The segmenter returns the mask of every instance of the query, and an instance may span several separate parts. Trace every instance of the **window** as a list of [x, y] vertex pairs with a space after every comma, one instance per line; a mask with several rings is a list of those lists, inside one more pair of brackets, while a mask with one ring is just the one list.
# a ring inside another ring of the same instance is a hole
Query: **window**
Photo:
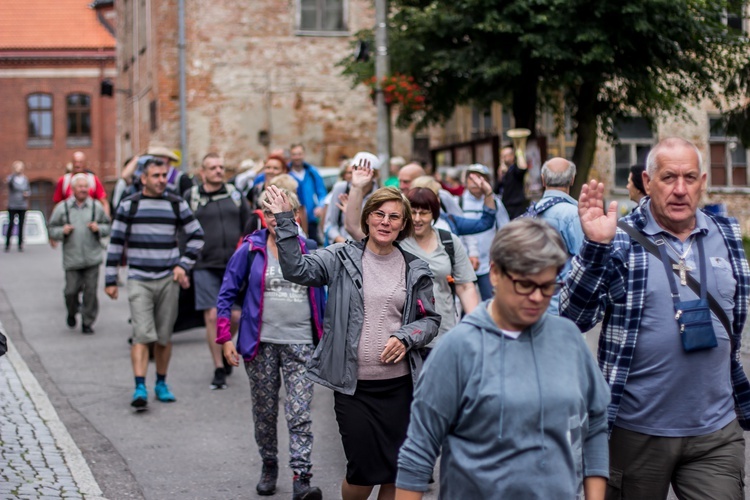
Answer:
[[348, 34], [346, 22], [346, 9], [345, 0], [298, 0], [298, 31], [303, 33], [328, 35], [331, 34]]
[[728, 0], [726, 5], [724, 23], [729, 28], [729, 32], [736, 35], [742, 35], [744, 32], [744, 13], [743, 0]]
[[709, 186], [714, 187], [748, 187], [747, 156], [747, 151], [737, 139], [728, 136], [722, 122], [721, 118], [709, 118], [709, 141], [710, 169]]
[[66, 99], [67, 111], [67, 146], [74, 147], [89, 146], [91, 143], [91, 99], [89, 95], [85, 94], [69, 94]]
[[28, 119], [28, 134], [27, 145], [30, 147], [48, 147], [52, 146], [53, 131], [52, 96], [49, 94], [38, 93], [27, 96]]
[[614, 162], [615, 166], [614, 183], [614, 188], [626, 188], [631, 165], [638, 164], [645, 165], [648, 154], [654, 143], [654, 135], [646, 119], [638, 116], [626, 119], [615, 121], [614, 129], [617, 139], [614, 149]]
[[497, 132], [493, 126], [492, 113], [490, 108], [481, 109], [476, 107], [472, 107], [472, 120], [471, 139], [478, 139], [491, 136]]

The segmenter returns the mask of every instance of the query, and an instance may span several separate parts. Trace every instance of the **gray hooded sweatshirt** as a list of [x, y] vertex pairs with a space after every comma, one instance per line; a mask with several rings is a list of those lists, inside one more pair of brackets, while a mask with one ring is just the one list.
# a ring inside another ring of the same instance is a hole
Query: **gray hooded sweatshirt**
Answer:
[[487, 311], [488, 302], [484, 302], [443, 337], [426, 362], [415, 392], [407, 438], [399, 453], [397, 487], [413, 491], [426, 491], [435, 460], [442, 446], [440, 497], [448, 499], [566, 499], [583, 498], [583, 477], [592, 476], [609, 477], [606, 409], [610, 398], [609, 389], [577, 327], [569, 320], [546, 314], [514, 340], [501, 332]]

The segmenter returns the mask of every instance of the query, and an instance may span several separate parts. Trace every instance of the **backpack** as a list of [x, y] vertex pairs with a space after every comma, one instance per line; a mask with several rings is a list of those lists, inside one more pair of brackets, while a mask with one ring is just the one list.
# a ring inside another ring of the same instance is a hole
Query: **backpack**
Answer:
[[[63, 203], [64, 203], [65, 213], [68, 225], [72, 224], [71, 223], [70, 214], [68, 200], [64, 200]], [[91, 199], [92, 203], [91, 218], [90, 222], [95, 222], [96, 218], [96, 213], [95, 200]], [[101, 237], [99, 232], [94, 233], [96, 239], [99, 240]]]
[[452, 274], [455, 267], [455, 249], [451, 232], [443, 229], [437, 229], [440, 239], [449, 257], [451, 266], [451, 274], [447, 278], [453, 297], [456, 298], [456, 290], [454, 278]]
[[226, 191], [227, 192], [215, 195], [202, 193], [200, 191], [200, 186], [195, 185], [190, 189], [190, 193], [188, 203], [194, 214], [199, 206], [204, 206], [213, 201], [219, 201], [230, 197], [238, 209], [241, 205], [241, 194], [234, 185], [226, 183]]
[[560, 203], [564, 202], [568, 202], [565, 198], [561, 197], [550, 197], [539, 203], [532, 203], [524, 214], [521, 215], [521, 217], [526, 217], [537, 218], [544, 212], [550, 208]]

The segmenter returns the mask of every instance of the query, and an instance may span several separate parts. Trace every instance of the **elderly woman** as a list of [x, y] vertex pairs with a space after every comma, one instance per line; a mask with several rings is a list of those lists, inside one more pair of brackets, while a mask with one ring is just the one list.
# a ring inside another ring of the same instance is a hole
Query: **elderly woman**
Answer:
[[400, 452], [396, 499], [418, 499], [426, 489], [434, 463], [442, 445], [440, 497], [458, 499], [500, 498], [603, 499], [608, 475], [607, 425], [606, 410], [610, 398], [607, 385], [577, 327], [569, 320], [544, 313], [559, 285], [555, 278], [568, 257], [558, 232], [543, 221], [523, 217], [507, 224], [498, 232], [492, 244], [490, 278], [495, 291], [494, 298], [483, 303], [445, 335], [429, 357], [416, 388], [408, 436]]
[[476, 276], [463, 245], [457, 236], [443, 229], [437, 229], [434, 225], [440, 215], [440, 201], [431, 189], [418, 187], [410, 189], [406, 194], [411, 205], [415, 231], [414, 237], [407, 238], [401, 243], [402, 248], [427, 262], [434, 276], [433, 292], [435, 299], [435, 308], [442, 318], [438, 335], [427, 347], [432, 348], [443, 334], [455, 326], [459, 315], [454, 298], [458, 297], [464, 312], [469, 313], [473, 311], [479, 302], [479, 296], [474, 285]]
[[307, 286], [328, 286], [329, 294], [324, 327], [325, 333], [309, 365], [308, 376], [317, 382], [334, 390], [335, 411], [347, 461], [346, 477], [342, 483], [342, 497], [346, 500], [367, 499], [375, 485], [380, 485], [378, 499], [392, 499], [395, 493], [396, 461], [399, 448], [405, 439], [414, 384], [421, 370], [422, 358], [420, 350], [436, 336], [440, 320], [433, 307], [432, 276], [426, 263], [399, 248], [397, 242], [414, 232], [409, 201], [395, 188], [380, 188], [370, 197], [362, 210], [361, 229], [368, 237], [361, 242], [338, 243], [304, 256], [296, 241], [297, 229], [287, 197], [274, 187], [269, 187], [269, 200], [265, 206], [275, 214], [279, 258], [284, 277], [290, 281]]
[[[310, 406], [313, 395], [313, 384], [306, 376], [306, 366], [322, 334], [323, 290], [299, 286], [284, 279], [280, 269], [275, 218], [267, 209], [264, 214], [267, 227], [248, 236], [229, 261], [224, 276], [217, 303], [217, 344], [223, 344], [224, 357], [233, 367], [239, 364], [238, 352], [243, 357], [246, 371], [250, 380], [255, 438], [263, 462], [261, 478], [255, 489], [261, 495], [274, 495], [278, 475], [277, 444], [278, 399], [282, 375], [284, 380], [286, 396], [285, 411], [289, 435], [290, 467], [294, 473], [293, 483], [294, 499], [321, 499], [321, 489], [310, 485], [311, 455], [313, 441]], [[243, 300], [237, 346], [231, 341], [230, 322], [232, 307], [243, 286], [247, 291]], [[294, 238], [288, 242], [297, 246], [299, 252], [306, 253], [317, 246], [313, 240]], [[286, 191], [292, 213], [300, 208], [296, 195]], [[267, 191], [259, 195], [261, 204], [266, 198]]]

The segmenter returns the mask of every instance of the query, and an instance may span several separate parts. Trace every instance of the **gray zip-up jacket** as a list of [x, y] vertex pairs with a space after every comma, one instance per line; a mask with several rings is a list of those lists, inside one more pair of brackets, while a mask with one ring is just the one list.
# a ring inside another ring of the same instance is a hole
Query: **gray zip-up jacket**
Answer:
[[[298, 230], [291, 212], [284, 212], [276, 215], [277, 226], [276, 231], [279, 260], [284, 278], [292, 282], [307, 286], [328, 286], [329, 292], [324, 321], [324, 334], [309, 364], [307, 376], [319, 384], [351, 396], [356, 390], [358, 367], [358, 345], [364, 318], [364, 301], [361, 264], [365, 245], [364, 241], [335, 244], [307, 255], [302, 255], [297, 238]], [[399, 248], [406, 261], [406, 287], [407, 291], [402, 326], [393, 336], [406, 343], [412, 378], [415, 385], [422, 367], [422, 356], [420, 352], [437, 334], [441, 318], [436, 312], [434, 306], [432, 274], [425, 262]]]

